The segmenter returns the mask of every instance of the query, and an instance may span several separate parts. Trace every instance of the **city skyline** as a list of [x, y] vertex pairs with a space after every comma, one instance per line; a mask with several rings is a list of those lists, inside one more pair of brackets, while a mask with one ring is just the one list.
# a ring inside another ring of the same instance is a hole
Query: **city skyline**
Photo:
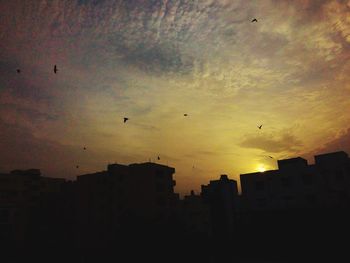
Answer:
[[237, 182], [224, 173], [202, 186], [199, 193], [192, 191], [182, 199], [173, 187], [177, 184], [174, 176], [175, 168], [150, 162], [126, 165], [111, 164], [103, 171], [79, 175], [75, 181], [42, 176], [40, 169], [14, 170], [8, 173], [0, 173], [0, 243], [4, 251], [0, 259], [5, 262], [22, 262], [29, 259], [44, 263], [49, 259], [54, 262], [90, 262], [130, 260], [139, 259], [144, 261], [167, 258], [167, 262], [186, 262], [191, 258], [206, 262], [263, 262], [294, 262], [301, 259], [309, 261], [343, 259], [348, 256], [345, 238], [349, 235], [350, 179], [350, 157], [343, 151], [315, 155], [315, 164], [308, 164], [307, 160], [297, 157], [278, 161], [278, 170], [240, 174], [242, 193], [238, 192]]
[[73, 179], [78, 175], [103, 170], [108, 163], [141, 163], [149, 160], [176, 168], [176, 192], [187, 193], [221, 174], [227, 174], [238, 182], [240, 173], [277, 169], [276, 160], [300, 156], [312, 163], [314, 155], [339, 150], [350, 152], [350, 86], [349, 82], [350, 32], [350, 1], [323, 1], [266, 1], [94, 1], [42, 1], [5, 0], [0, 2], [0, 156], [0, 173], [16, 169], [40, 168], [46, 176]]
[[[176, 173], [176, 169], [177, 168], [151, 161], [147, 162], [125, 164], [121, 163], [108, 163], [102, 171], [92, 171], [88, 173], [78, 174], [72, 181], [63, 176], [56, 178], [49, 177], [44, 174], [42, 176], [48, 179], [70, 182], [78, 182], [79, 177], [90, 176], [98, 176], [102, 177], [109, 173], [110, 170], [113, 171], [113, 167], [125, 169], [136, 167], [162, 167], [162, 169], [168, 169], [172, 171], [175, 180], [174, 189], [174, 193], [178, 194], [182, 199], [189, 195], [198, 194], [205, 188], [207, 183], [214, 182], [218, 176], [227, 180], [234, 181], [237, 185], [237, 194], [242, 196], [242, 186], [241, 177], [248, 175], [258, 176], [257, 178], [269, 177], [271, 173], [274, 174], [280, 170], [280, 166], [284, 163], [291, 164], [291, 171], [293, 171], [293, 166], [297, 167], [301, 163], [307, 167], [312, 167], [317, 164], [317, 159], [325, 158], [327, 159], [338, 158], [340, 157], [349, 160], [348, 153], [343, 151], [320, 153], [314, 156], [314, 162], [309, 162], [301, 157], [294, 157], [276, 160], [277, 166], [275, 169], [270, 169], [253, 171], [249, 171], [246, 173], [240, 173], [237, 175], [232, 175], [225, 173], [214, 175], [205, 182], [203, 182], [187, 191], [182, 191], [175, 188], [178, 183]], [[26, 168], [28, 169], [15, 169], [11, 171], [4, 171], [0, 173], [7, 174], [14, 174], [21, 173], [25, 174], [26, 171], [30, 171], [41, 174], [41, 169], [37, 167]], [[311, 174], [315, 172], [312, 170]], [[147, 176], [144, 177], [146, 181]]]

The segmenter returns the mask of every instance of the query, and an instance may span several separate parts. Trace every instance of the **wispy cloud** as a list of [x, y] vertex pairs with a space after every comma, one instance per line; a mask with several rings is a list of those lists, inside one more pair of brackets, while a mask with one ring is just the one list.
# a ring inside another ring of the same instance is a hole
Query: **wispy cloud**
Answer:
[[268, 153], [294, 152], [302, 147], [302, 142], [293, 135], [291, 134], [285, 133], [277, 136], [272, 134], [270, 134], [247, 136], [240, 144], [241, 147], [260, 149]]

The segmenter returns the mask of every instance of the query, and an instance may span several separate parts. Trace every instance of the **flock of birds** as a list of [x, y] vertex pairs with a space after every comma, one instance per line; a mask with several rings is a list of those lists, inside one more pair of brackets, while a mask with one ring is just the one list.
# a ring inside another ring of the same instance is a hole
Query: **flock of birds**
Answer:
[[[53, 70], [54, 74], [57, 74], [58, 70], [57, 65], [54, 65]], [[125, 123], [130, 119], [128, 117], [124, 117], [123, 120], [124, 124]], [[252, 23], [257, 22], [259, 21], [255, 18], [251, 20]], [[18, 69], [16, 70], [18, 74], [21, 73], [21, 69]], [[256, 127], [259, 129], [261, 129], [263, 125], [262, 124]], [[189, 115], [186, 113], [184, 113], [183, 116], [186, 117]], [[87, 148], [85, 147], [83, 147], [83, 150], [87, 150]], [[272, 156], [268, 156], [269, 158], [274, 159]], [[160, 156], [159, 157], [158, 155], [157, 160], [160, 160]], [[76, 165], [77, 170], [79, 167], [79, 165]], [[194, 169], [194, 166], [193, 167]]]

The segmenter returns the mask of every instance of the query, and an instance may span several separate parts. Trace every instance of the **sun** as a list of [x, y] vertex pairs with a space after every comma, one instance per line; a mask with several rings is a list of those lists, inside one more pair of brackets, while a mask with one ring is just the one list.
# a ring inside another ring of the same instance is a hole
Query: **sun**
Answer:
[[266, 171], [266, 167], [262, 164], [259, 164], [257, 167], [257, 171], [260, 172], [265, 172]]

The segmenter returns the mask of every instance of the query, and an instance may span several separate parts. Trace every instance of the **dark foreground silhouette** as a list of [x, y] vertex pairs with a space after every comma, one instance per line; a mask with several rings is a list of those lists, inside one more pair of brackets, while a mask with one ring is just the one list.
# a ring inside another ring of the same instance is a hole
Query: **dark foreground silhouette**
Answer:
[[309, 165], [301, 157], [278, 161], [279, 170], [241, 175], [242, 195], [238, 194], [236, 181], [225, 175], [202, 186], [201, 194], [196, 195], [193, 191], [182, 199], [174, 191], [174, 168], [150, 162], [130, 165], [109, 164], [106, 171], [78, 176], [76, 181], [44, 177], [38, 169], [18, 170], [0, 175], [0, 262], [197, 262], [341, 262], [349, 261], [347, 242], [350, 232], [349, 222], [350, 194], [350, 163], [346, 152], [338, 152], [315, 156], [315, 165]]

